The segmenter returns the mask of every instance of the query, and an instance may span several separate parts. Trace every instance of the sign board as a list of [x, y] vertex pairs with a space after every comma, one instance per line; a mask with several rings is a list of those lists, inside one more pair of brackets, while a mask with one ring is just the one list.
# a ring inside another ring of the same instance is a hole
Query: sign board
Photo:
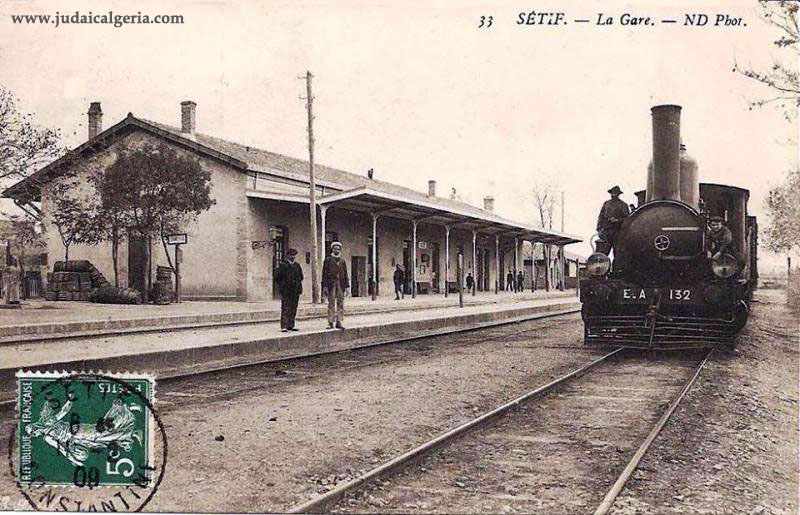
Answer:
[[418, 245], [419, 249], [427, 249], [427, 242], [421, 241], [417, 243], [419, 244]]
[[177, 245], [186, 244], [188, 241], [188, 237], [186, 233], [181, 233], [179, 234], [171, 234], [167, 236], [167, 240], [168, 244], [173, 245]]

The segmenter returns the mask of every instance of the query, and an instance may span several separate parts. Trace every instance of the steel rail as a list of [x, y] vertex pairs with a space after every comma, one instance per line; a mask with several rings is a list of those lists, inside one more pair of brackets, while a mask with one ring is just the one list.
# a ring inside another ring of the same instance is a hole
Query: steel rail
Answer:
[[672, 414], [696, 381], [709, 358], [713, 353], [714, 349], [711, 349], [697, 367], [694, 373], [676, 397], [645, 439], [611, 488], [606, 495], [603, 500], [594, 513], [594, 515], [607, 515], [619, 494], [636, 469], [653, 442], [665, 426]]
[[620, 353], [623, 349], [619, 348], [577, 369], [508, 402], [434, 438], [425, 443], [410, 450], [377, 467], [372, 469], [365, 474], [340, 485], [329, 491], [290, 509], [287, 513], [321, 513], [340, 500], [346, 495], [372, 481], [391, 474], [419, 459], [428, 453], [455, 440], [470, 431], [482, 426], [488, 422], [516, 407], [520, 404], [544, 393], [582, 374], [593, 367]]
[[[571, 308], [564, 310], [531, 314], [507, 319], [486, 321], [461, 328], [451, 328], [438, 329], [415, 335], [406, 335], [377, 341], [353, 348], [335, 349], [291, 355], [277, 358], [271, 358], [232, 364], [189, 369], [189, 370], [161, 375], [156, 374], [157, 381], [169, 381], [238, 369], [274, 363], [279, 363], [372, 348], [382, 346], [414, 341], [424, 339], [476, 331], [518, 323], [540, 320], [573, 314], [580, 312], [580, 308]], [[0, 412], [5, 409], [13, 408], [16, 403], [15, 399], [0, 400]], [[505, 333], [488, 339], [494, 339], [539, 330], [540, 328]], [[34, 370], [42, 367], [33, 367]]]

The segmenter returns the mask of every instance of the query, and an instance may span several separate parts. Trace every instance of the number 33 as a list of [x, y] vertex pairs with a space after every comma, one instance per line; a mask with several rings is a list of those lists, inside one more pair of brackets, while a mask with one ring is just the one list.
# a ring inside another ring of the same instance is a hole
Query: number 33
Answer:
[[493, 20], [493, 16], [481, 16], [480, 18], [480, 22], [478, 26], [478, 28], [488, 28], [492, 26]]

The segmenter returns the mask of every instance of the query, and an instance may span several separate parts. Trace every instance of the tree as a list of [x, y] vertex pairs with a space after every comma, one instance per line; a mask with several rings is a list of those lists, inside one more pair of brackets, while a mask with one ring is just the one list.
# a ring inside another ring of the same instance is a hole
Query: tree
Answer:
[[0, 85], [0, 185], [10, 182], [16, 182], [27, 177], [37, 169], [54, 160], [64, 153], [65, 149], [60, 146], [60, 133], [56, 130], [40, 127], [34, 123], [33, 115], [21, 113], [17, 104], [17, 99], [11, 91]]
[[[780, 30], [780, 37], [772, 43], [784, 53], [790, 53], [790, 64], [776, 60], [769, 69], [761, 71], [742, 67], [735, 63], [734, 71], [759, 82], [772, 89], [775, 96], [750, 103], [752, 108], [778, 103], [787, 121], [794, 120], [800, 107], [800, 76], [798, 72], [797, 63], [800, 58], [800, 27], [798, 23], [799, 4], [795, 1], [783, 0], [776, 1], [758, 0], [763, 19]], [[767, 208], [772, 220], [766, 231], [766, 244], [769, 249], [778, 252], [788, 252], [800, 246], [800, 171], [796, 168], [787, 174], [786, 182], [769, 191], [766, 201]]]
[[104, 222], [100, 214], [94, 190], [81, 180], [80, 174], [71, 167], [60, 177], [51, 183], [51, 190], [50, 194], [53, 200], [52, 221], [58, 231], [65, 250], [64, 260], [69, 261], [69, 250], [72, 245], [77, 244], [94, 245], [104, 240]]
[[[549, 181], [545, 180], [540, 182], [532, 183], [529, 188], [529, 193], [532, 198], [536, 212], [537, 224], [544, 229], [552, 229], [554, 215], [556, 208], [556, 196], [557, 188]], [[543, 244], [543, 255], [545, 262], [545, 287], [548, 291], [554, 281], [554, 270], [552, 266], [552, 245], [548, 244]], [[535, 264], [535, 246], [534, 244], [533, 252]]]
[[772, 43], [780, 49], [791, 53], [790, 64], [776, 60], [767, 70], [757, 70], [750, 67], [742, 67], [738, 63], [734, 63], [733, 71], [764, 84], [774, 91], [774, 96], [756, 101], [751, 102], [751, 107], [760, 107], [770, 104], [778, 103], [783, 112], [785, 118], [790, 121], [796, 118], [797, 110], [800, 106], [800, 78], [798, 74], [797, 63], [800, 56], [800, 30], [798, 24], [798, 11], [800, 7], [796, 1], [786, 0], [759, 0], [762, 18], [769, 23], [780, 29], [781, 33], [780, 37]]
[[46, 246], [45, 242], [40, 231], [38, 231], [34, 221], [21, 217], [14, 217], [11, 219], [12, 225], [12, 230], [10, 239], [13, 241], [13, 246], [18, 249], [20, 260], [20, 265], [26, 272], [27, 258], [27, 251], [31, 249], [40, 249]]
[[[149, 240], [153, 238], [161, 239], [169, 266], [175, 271], [167, 246], [166, 238], [168, 234], [178, 231], [194, 221], [198, 215], [216, 203], [211, 197], [210, 172], [203, 169], [197, 159], [180, 155], [174, 148], [163, 144], [146, 144], [139, 147], [122, 147], [115, 162], [107, 169], [100, 184], [101, 212], [118, 214], [120, 223], [124, 223], [137, 237]], [[150, 250], [149, 244], [147, 250], [149, 256]], [[148, 278], [152, 275], [148, 269]]]
[[788, 173], [784, 183], [773, 188], [768, 194], [766, 201], [766, 206], [772, 222], [766, 229], [766, 247], [775, 252], [790, 252], [794, 250], [800, 250], [800, 169], [795, 169]]
[[102, 169], [96, 168], [89, 175], [89, 179], [97, 194], [98, 203], [97, 208], [98, 226], [102, 239], [111, 243], [112, 257], [112, 264], [114, 276], [114, 286], [119, 288], [118, 256], [120, 243], [125, 239], [127, 227], [131, 225], [130, 215], [124, 204], [124, 200], [120, 188], [110, 180], [111, 176]]

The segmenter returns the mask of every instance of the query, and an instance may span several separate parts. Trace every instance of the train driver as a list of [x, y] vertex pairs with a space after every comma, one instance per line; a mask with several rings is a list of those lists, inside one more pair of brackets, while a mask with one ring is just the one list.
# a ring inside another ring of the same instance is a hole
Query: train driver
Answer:
[[630, 211], [629, 206], [619, 198], [623, 191], [616, 185], [607, 191], [611, 196], [610, 200], [605, 201], [598, 216], [597, 225], [597, 231], [600, 238], [597, 242], [597, 251], [609, 255], [615, 244], [616, 236], [620, 229], [625, 218], [629, 217]]
[[707, 234], [709, 247], [709, 256], [713, 259], [717, 259], [724, 254], [729, 254], [734, 255], [734, 249], [732, 245], [733, 238], [732, 233], [723, 223], [723, 217], [714, 214], [709, 220], [709, 230]]

